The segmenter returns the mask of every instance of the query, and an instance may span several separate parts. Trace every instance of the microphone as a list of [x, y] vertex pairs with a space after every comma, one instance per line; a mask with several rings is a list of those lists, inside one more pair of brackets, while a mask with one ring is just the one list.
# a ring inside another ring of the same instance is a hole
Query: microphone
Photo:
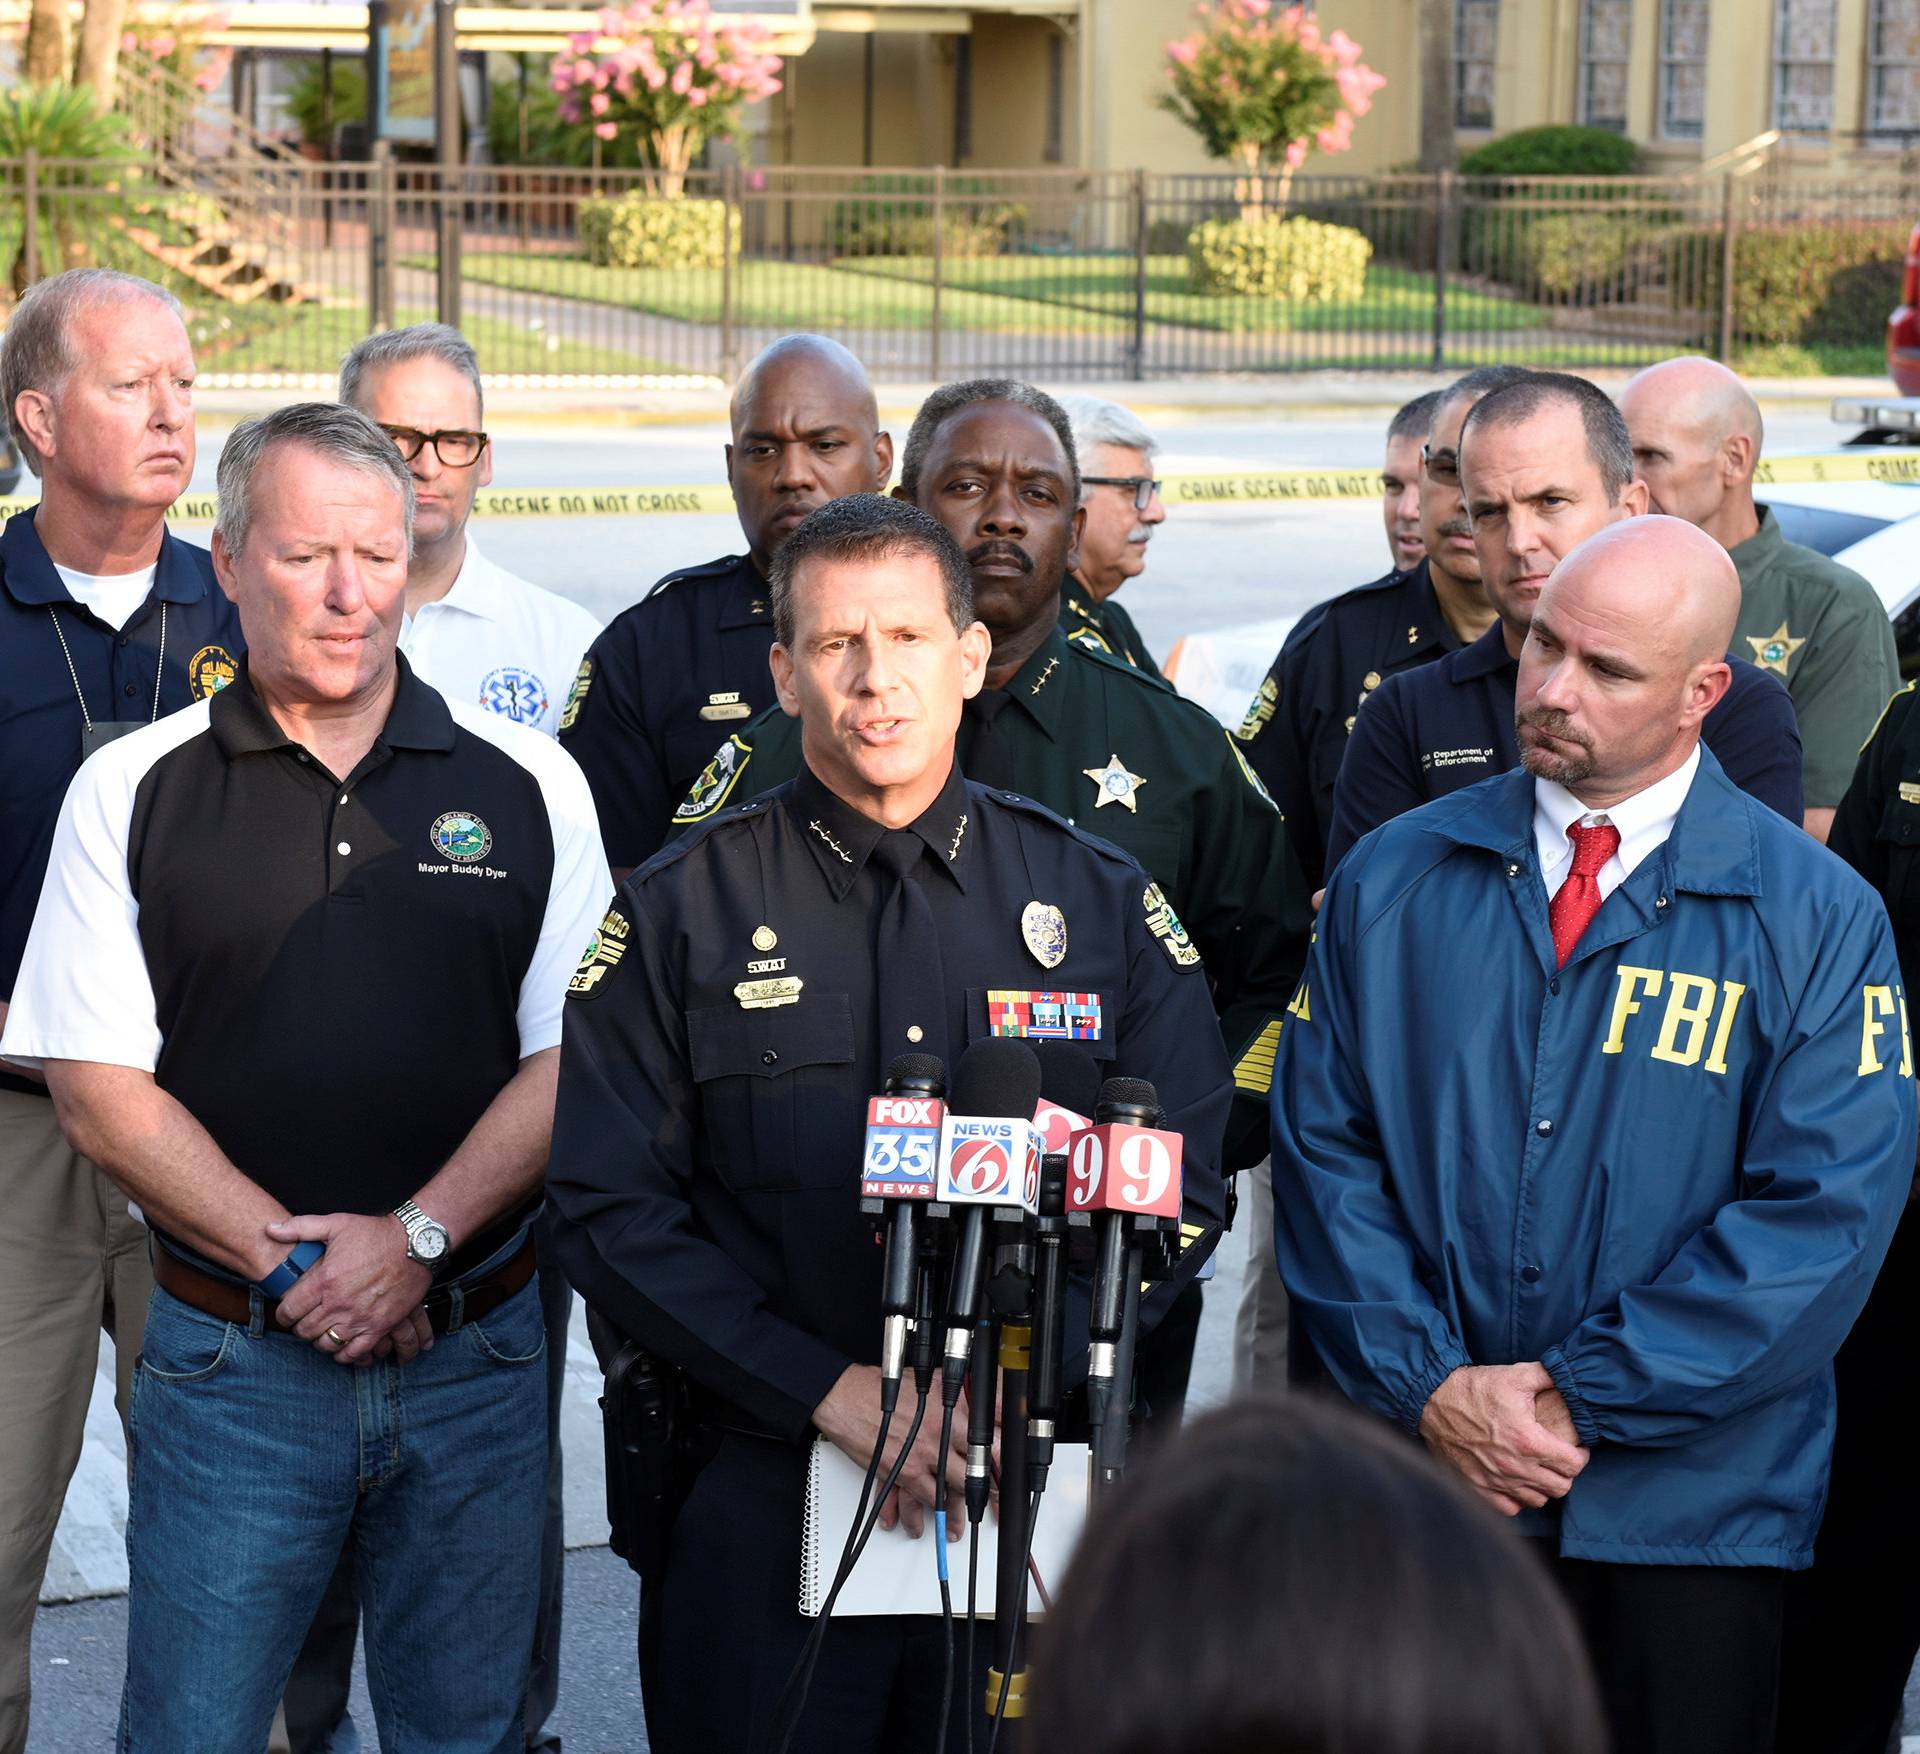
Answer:
[[1075, 1135], [1070, 1147], [1066, 1206], [1071, 1215], [1091, 1216], [1096, 1232], [1096, 1255], [1089, 1332], [1088, 1405], [1095, 1450], [1095, 1480], [1104, 1487], [1116, 1483], [1123, 1463], [1126, 1433], [1126, 1405], [1115, 1405], [1117, 1359], [1131, 1355], [1131, 1326], [1136, 1318], [1144, 1238], [1165, 1231], [1178, 1232], [1181, 1189], [1181, 1138], [1157, 1125], [1162, 1116], [1154, 1086], [1144, 1080], [1114, 1077], [1102, 1085], [1092, 1127]]
[[943, 1367], [943, 1394], [949, 1405], [955, 1402], [967, 1370], [973, 1326], [980, 1303], [988, 1210], [1013, 1206], [1037, 1212], [1039, 1188], [1039, 1150], [1033, 1116], [1039, 1097], [1040, 1065], [1030, 1046], [1014, 1038], [984, 1038], [967, 1047], [956, 1070], [952, 1097], [940, 1130], [935, 1215], [961, 1206], [948, 1293], [948, 1328]]
[[908, 1322], [914, 1314], [921, 1206], [933, 1198], [943, 1114], [944, 1068], [937, 1056], [905, 1053], [888, 1064], [883, 1094], [869, 1099], [862, 1165], [861, 1210], [881, 1220], [884, 1234], [882, 1392], [888, 1406], [897, 1395], [904, 1368]]

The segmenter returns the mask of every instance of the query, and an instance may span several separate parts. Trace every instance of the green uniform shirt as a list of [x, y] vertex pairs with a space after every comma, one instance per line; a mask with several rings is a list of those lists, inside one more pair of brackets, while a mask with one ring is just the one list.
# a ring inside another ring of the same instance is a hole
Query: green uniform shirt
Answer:
[[1785, 540], [1769, 510], [1762, 505], [1758, 533], [1729, 551], [1739, 574], [1743, 598], [1732, 651], [1782, 678], [1791, 694], [1804, 751], [1804, 796], [1807, 809], [1837, 807], [1852, 778], [1858, 755], [1887, 699], [1900, 683], [1897, 653], [1890, 621], [1872, 586], [1863, 577], [1810, 549]]
[[[1228, 1169], [1251, 1167], [1267, 1154], [1271, 1071], [1283, 1013], [1302, 966], [1311, 913], [1279, 812], [1225, 730], [1208, 712], [1120, 661], [1075, 645], [1056, 629], [1004, 689], [1014, 702], [995, 723], [1022, 792], [1077, 826], [1126, 850], [1147, 870], [1165, 896], [1147, 901], [1157, 935], [1170, 957], [1204, 957], [1235, 1078], [1237, 1099], [1228, 1141]], [[676, 832], [795, 777], [801, 766], [800, 722], [774, 707], [727, 740], [675, 815]], [[971, 719], [960, 728], [959, 760], [966, 770]]]
[[1101, 602], [1069, 575], [1062, 588], [1061, 628], [1071, 642], [1118, 658], [1154, 677], [1162, 675], [1129, 613], [1112, 596]]

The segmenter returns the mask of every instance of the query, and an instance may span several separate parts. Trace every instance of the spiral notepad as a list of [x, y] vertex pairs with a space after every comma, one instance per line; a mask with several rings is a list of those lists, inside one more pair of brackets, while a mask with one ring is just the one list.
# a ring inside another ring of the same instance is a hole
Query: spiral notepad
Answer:
[[[877, 1526], [834, 1606], [835, 1616], [940, 1614], [933, 1519], [929, 1512], [924, 1533], [916, 1539], [898, 1525], [890, 1531]], [[833, 1578], [859, 1499], [865, 1468], [820, 1437], [810, 1452], [798, 1595], [801, 1614], [817, 1618]], [[1089, 1500], [1089, 1450], [1085, 1444], [1059, 1444], [1040, 1505], [1032, 1558], [1050, 1596], [1057, 1590], [1085, 1523]], [[980, 1524], [977, 1611], [983, 1617], [995, 1612], [999, 1524], [990, 1513]], [[948, 1547], [948, 1566], [955, 1612], [965, 1612], [968, 1536]], [[1029, 1573], [1028, 1612], [1038, 1619], [1044, 1610]], [[964, 1506], [956, 1494], [949, 1513], [964, 1518]]]

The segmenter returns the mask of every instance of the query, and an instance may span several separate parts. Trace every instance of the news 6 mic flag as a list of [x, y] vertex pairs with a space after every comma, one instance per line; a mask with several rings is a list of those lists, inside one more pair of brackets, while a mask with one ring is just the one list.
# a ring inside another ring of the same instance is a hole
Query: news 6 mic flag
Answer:
[[962, 1115], [949, 1112], [941, 1123], [936, 1198], [955, 1205], [1022, 1206], [1031, 1213], [1038, 1213], [1041, 1140], [1033, 1121], [1022, 1117]]

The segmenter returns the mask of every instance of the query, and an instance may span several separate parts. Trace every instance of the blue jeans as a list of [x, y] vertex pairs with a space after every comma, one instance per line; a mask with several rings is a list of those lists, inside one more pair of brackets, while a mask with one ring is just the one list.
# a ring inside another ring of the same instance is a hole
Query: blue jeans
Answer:
[[293, 1662], [344, 1545], [352, 1541], [366, 1622], [369, 1686], [385, 1754], [518, 1754], [536, 1607], [547, 1471], [545, 1342], [537, 1290], [531, 1283], [481, 1320], [457, 1325], [412, 1363], [345, 1367], [269, 1322], [257, 1293], [247, 1327], [221, 1322], [155, 1289], [132, 1395], [128, 1666], [119, 1745], [123, 1754], [260, 1754]]

